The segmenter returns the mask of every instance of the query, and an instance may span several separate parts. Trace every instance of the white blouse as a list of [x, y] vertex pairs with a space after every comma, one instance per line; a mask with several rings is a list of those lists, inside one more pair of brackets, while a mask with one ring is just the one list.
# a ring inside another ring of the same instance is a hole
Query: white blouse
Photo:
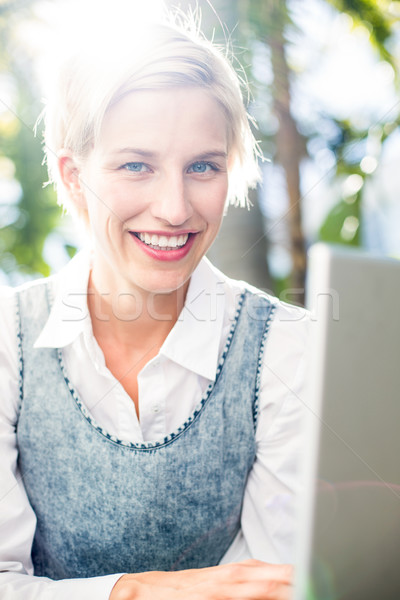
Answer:
[[[122, 386], [106, 367], [104, 356], [93, 335], [87, 304], [87, 288], [91, 255], [83, 250], [55, 278], [56, 293], [53, 307], [35, 347], [61, 347], [71, 382], [95, 420], [102, 426], [120, 438], [135, 442], [156, 440], [179, 427], [191, 413], [214, 376], [235, 312], [237, 301], [245, 286], [243, 282], [229, 280], [204, 258], [192, 275], [184, 308], [156, 357], [149, 361], [138, 376], [140, 423], [137, 417], [134, 405]], [[256, 433], [257, 456], [248, 478], [244, 498], [240, 531], [221, 562], [227, 562], [255, 558], [269, 562], [292, 562], [295, 530], [295, 501], [300, 487], [299, 464], [302, 448], [304, 402], [305, 356], [310, 319], [303, 309], [279, 303], [265, 346], [259, 402], [259, 420]], [[0, 595], [3, 600], [107, 600], [114, 584], [121, 574], [82, 579], [55, 581], [34, 576], [30, 554], [36, 523], [36, 518], [27, 498], [17, 461], [16, 427], [19, 392], [19, 369], [16, 340], [15, 297], [11, 288], [2, 288], [0, 294]]]

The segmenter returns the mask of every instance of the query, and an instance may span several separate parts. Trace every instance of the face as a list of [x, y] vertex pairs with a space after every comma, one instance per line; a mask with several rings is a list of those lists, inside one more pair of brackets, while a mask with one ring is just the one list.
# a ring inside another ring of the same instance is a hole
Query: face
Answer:
[[149, 292], [166, 293], [176, 290], [187, 283], [193, 271], [216, 237], [223, 215], [228, 186], [227, 124], [222, 110], [217, 102], [206, 92], [197, 88], [178, 88], [166, 90], [132, 92], [107, 111], [98, 142], [80, 169], [81, 202], [87, 208], [94, 246], [93, 280], [103, 288], [127, 292], [134, 288]]

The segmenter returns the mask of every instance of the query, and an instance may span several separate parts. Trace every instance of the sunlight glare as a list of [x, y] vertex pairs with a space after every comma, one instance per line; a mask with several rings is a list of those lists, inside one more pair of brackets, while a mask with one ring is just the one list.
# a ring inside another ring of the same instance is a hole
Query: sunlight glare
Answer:
[[360, 167], [362, 171], [366, 174], [372, 174], [376, 169], [378, 165], [378, 162], [376, 158], [372, 156], [364, 156], [360, 163]]
[[364, 183], [363, 177], [357, 174], [350, 174], [344, 181], [342, 185], [342, 193], [344, 198], [352, 196], [358, 193], [362, 187]]
[[355, 216], [352, 215], [345, 218], [340, 234], [343, 239], [347, 242], [351, 242], [354, 238], [360, 226], [359, 219]]
[[[89, 54], [91, 49], [102, 48], [102, 59], [107, 56], [112, 60], [113, 48], [129, 34], [135, 40], [135, 45], [145, 41], [143, 37], [145, 28], [143, 26], [146, 22], [160, 19], [165, 12], [166, 6], [164, 0], [112, 0], [62, 0], [56, 3], [45, 0], [37, 5], [36, 14], [38, 23], [34, 24], [37, 30], [36, 43], [41, 46], [37, 53], [37, 74], [41, 87], [45, 92], [51, 84], [51, 80], [61, 59], [75, 48], [83, 47], [85, 54]], [[98, 59], [94, 52], [93, 60]]]

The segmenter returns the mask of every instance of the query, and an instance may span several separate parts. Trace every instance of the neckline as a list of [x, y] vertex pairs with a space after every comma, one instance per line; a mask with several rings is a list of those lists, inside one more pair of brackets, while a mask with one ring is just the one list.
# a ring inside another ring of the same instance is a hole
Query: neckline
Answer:
[[152, 451], [167, 446], [183, 434], [197, 419], [206, 405], [216, 385], [225, 362], [226, 357], [230, 348], [233, 336], [241, 313], [246, 291], [243, 291], [239, 298], [232, 325], [228, 334], [224, 349], [218, 363], [214, 381], [209, 384], [200, 401], [183, 424], [160, 440], [137, 443], [122, 439], [117, 436], [110, 433], [94, 419], [74, 388], [68, 376], [62, 354], [62, 349], [58, 348], [57, 351], [58, 360], [63, 377], [69, 391], [77, 407], [84, 418], [95, 431], [112, 443], [122, 447], [138, 451]]

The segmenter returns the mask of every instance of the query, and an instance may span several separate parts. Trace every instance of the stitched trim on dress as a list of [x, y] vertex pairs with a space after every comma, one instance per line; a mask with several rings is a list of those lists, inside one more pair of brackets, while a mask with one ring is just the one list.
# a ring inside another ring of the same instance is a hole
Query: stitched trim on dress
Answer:
[[263, 359], [266, 342], [270, 328], [271, 323], [275, 314], [277, 306], [276, 303], [270, 305], [271, 307], [268, 317], [266, 321], [259, 352], [257, 368], [256, 381], [254, 400], [253, 411], [253, 416], [254, 426], [256, 430], [257, 425], [259, 410], [259, 395], [261, 379], [261, 372], [263, 364]]
[[17, 413], [18, 417], [21, 409], [23, 398], [23, 363], [22, 340], [21, 320], [20, 305], [20, 294], [18, 291], [16, 294], [15, 312], [16, 324], [16, 334], [17, 348], [19, 367], [19, 404], [17, 409]]
[[47, 278], [47, 280], [45, 284], [45, 293], [49, 314], [50, 315], [54, 302], [54, 291], [50, 281], [50, 278]]
[[111, 434], [101, 427], [90, 414], [88, 410], [84, 405], [73, 387], [68, 377], [63, 359], [61, 349], [57, 350], [59, 362], [64, 379], [69, 390], [77, 406], [84, 417], [93, 428], [104, 437], [110, 441], [118, 445], [140, 451], [152, 451], [163, 447], [169, 444], [176, 439], [195, 422], [206, 404], [214, 388], [223, 367], [236, 327], [241, 311], [245, 295], [244, 291], [240, 297], [233, 322], [225, 344], [224, 350], [218, 364], [215, 377], [214, 382], [209, 384], [201, 400], [187, 420], [176, 430], [164, 437], [162, 441], [138, 443], [129, 442]]

